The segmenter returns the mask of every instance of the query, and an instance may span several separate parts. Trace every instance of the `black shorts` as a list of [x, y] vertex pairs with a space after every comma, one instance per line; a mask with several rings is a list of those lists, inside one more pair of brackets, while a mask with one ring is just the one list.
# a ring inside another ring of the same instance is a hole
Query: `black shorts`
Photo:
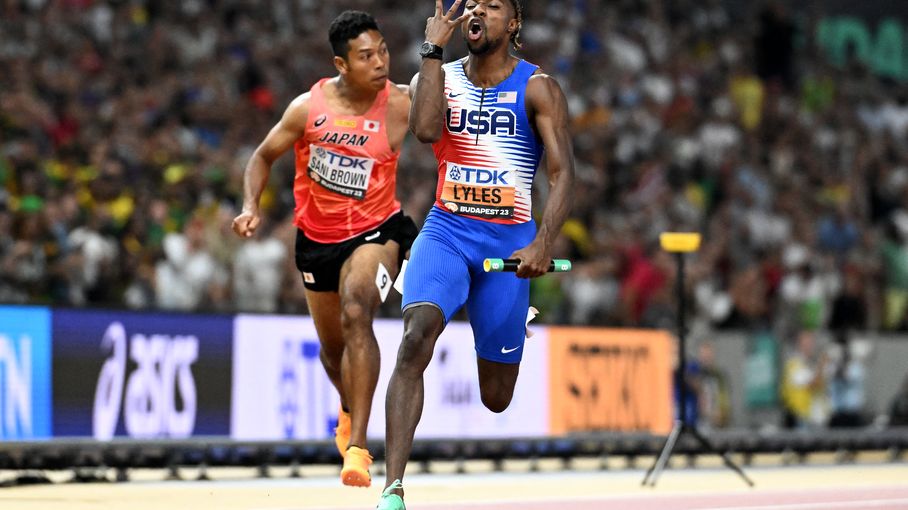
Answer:
[[311, 291], [336, 292], [339, 288], [339, 278], [343, 263], [351, 256], [355, 249], [364, 244], [385, 244], [392, 239], [399, 244], [398, 269], [402, 263], [405, 254], [410, 248], [418, 232], [417, 228], [412, 219], [399, 211], [377, 227], [350, 239], [338, 243], [328, 244], [320, 243], [309, 239], [301, 229], [297, 230], [295, 259], [298, 270], [302, 273], [305, 287]]

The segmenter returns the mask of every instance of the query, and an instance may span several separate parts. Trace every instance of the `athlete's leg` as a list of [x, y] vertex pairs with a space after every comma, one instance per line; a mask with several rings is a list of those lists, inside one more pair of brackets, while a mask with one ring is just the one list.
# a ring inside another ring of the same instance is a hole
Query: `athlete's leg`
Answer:
[[[435, 344], [445, 325], [445, 318], [440, 309], [432, 304], [419, 304], [406, 309], [404, 313], [404, 332], [394, 371], [390, 380], [386, 398], [386, 476], [389, 484], [395, 480], [402, 480], [411, 450], [415, 431], [421, 417], [424, 401], [423, 375], [432, 357]], [[404, 494], [401, 488], [399, 494]]]
[[340, 320], [340, 300], [338, 292], [326, 291], [314, 291], [306, 288], [307, 303], [321, 344], [319, 354], [320, 360], [330, 380], [340, 396], [341, 408], [338, 413], [338, 422], [335, 431], [335, 441], [339, 452], [343, 457], [349, 443], [351, 424], [350, 414], [347, 400], [347, 396], [342, 379], [342, 362], [344, 350], [344, 342]]
[[526, 320], [529, 303], [529, 281], [507, 273], [476, 273], [473, 278], [473, 283], [467, 303], [468, 311], [476, 345], [478, 358], [478, 371], [481, 399], [484, 405], [490, 410], [497, 413], [503, 412], [510, 404], [517, 379], [525, 340]]
[[507, 409], [512, 399], [519, 371], [519, 363], [503, 363], [490, 361], [482, 358], [477, 358], [480, 390], [482, 403], [492, 412], [500, 413]]
[[381, 303], [381, 296], [376, 280], [380, 265], [388, 272], [388, 288], [392, 285], [398, 270], [398, 243], [389, 240], [385, 245], [370, 243], [359, 246], [343, 264], [340, 275], [340, 309], [339, 320], [345, 344], [341, 372], [352, 420], [350, 445], [366, 448], [366, 432], [371, 409], [373, 396], [380, 370], [380, 353], [373, 329], [373, 319]]
[[389, 383], [386, 401], [386, 492], [403, 496], [403, 490], [399, 483], [403, 478], [411, 450], [415, 431], [422, 414], [424, 399], [423, 375], [432, 357], [436, 342], [446, 323], [463, 305], [468, 295], [470, 280], [468, 265], [456, 240], [450, 239], [449, 234], [441, 234], [431, 215], [413, 245], [404, 283], [403, 303], [404, 313], [404, 331], [394, 370]]
[[345, 410], [349, 410], [348, 404], [341, 377], [341, 364], [344, 351], [344, 339], [342, 333], [340, 318], [340, 300], [338, 292], [323, 292], [306, 289], [305, 293], [310, 314], [313, 320], [320, 342], [320, 359], [330, 380], [339, 393], [342, 406]]

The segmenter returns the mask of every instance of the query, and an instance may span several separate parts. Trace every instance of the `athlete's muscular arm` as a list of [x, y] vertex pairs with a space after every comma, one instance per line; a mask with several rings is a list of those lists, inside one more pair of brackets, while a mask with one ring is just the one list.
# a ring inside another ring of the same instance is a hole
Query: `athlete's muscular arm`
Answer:
[[399, 151], [407, 134], [408, 128], [408, 120], [411, 102], [409, 90], [409, 86], [395, 84], [392, 88], [388, 103], [388, 110], [386, 115], [387, 125], [386, 130], [389, 144], [394, 152]]
[[288, 107], [280, 120], [271, 130], [255, 151], [246, 166], [244, 176], [244, 196], [242, 212], [234, 219], [232, 227], [235, 233], [241, 237], [251, 237], [260, 224], [261, 220], [259, 213], [259, 200], [268, 180], [273, 162], [293, 146], [296, 141], [304, 135], [308, 117], [310, 93], [306, 93], [296, 98]]
[[574, 162], [572, 144], [569, 132], [569, 117], [566, 97], [558, 84], [551, 76], [536, 73], [528, 82], [526, 93], [526, 103], [532, 113], [531, 120], [544, 145], [550, 192], [544, 208], [542, 221], [538, 228], [536, 238], [527, 246], [513, 253], [510, 257], [522, 260], [515, 275], [519, 277], [536, 277], [546, 272], [550, 261], [550, 250], [570, 210], [569, 196], [574, 183]]
[[[419, 72], [411, 81], [410, 92], [412, 100], [409, 122], [410, 129], [421, 143], [436, 143], [441, 138], [446, 106], [444, 94], [444, 74], [441, 60], [423, 57]], [[436, 8], [435, 15], [427, 19], [425, 34], [427, 42], [444, 47], [450, 39], [454, 31], [467, 17], [466, 13], [455, 19], [454, 15], [463, 0], [456, 0], [448, 12], [443, 13], [443, 0], [436, 0]]]

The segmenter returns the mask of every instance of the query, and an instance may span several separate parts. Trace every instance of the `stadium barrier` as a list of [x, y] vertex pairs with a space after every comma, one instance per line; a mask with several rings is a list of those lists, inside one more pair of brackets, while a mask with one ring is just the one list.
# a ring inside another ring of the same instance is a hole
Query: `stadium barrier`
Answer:
[[[173, 474], [178, 466], [259, 466], [263, 474], [272, 465], [338, 464], [331, 435], [337, 419], [338, 399], [319, 362], [317, 336], [310, 317], [245, 315], [198, 315], [2, 306], [0, 310], [0, 470], [117, 469], [119, 479], [127, 479], [130, 467], [166, 468]], [[630, 459], [655, 453], [672, 422], [671, 360], [672, 338], [660, 331], [529, 326], [533, 334], [525, 344], [521, 374], [511, 407], [501, 415], [489, 412], [481, 405], [470, 325], [452, 321], [438, 341], [434, 359], [425, 376], [426, 402], [413, 453], [414, 462], [442, 459], [527, 459], [624, 456]], [[792, 452], [885, 450], [898, 459], [908, 444], [908, 432], [901, 430], [808, 433], [782, 432], [766, 434], [731, 429], [710, 434], [719, 447], [744, 454]], [[374, 327], [382, 352], [382, 371], [369, 426], [370, 449], [377, 459], [383, 458], [384, 395], [403, 328], [400, 320], [377, 320]], [[682, 443], [676, 451], [694, 456], [701, 454], [696, 444]]]

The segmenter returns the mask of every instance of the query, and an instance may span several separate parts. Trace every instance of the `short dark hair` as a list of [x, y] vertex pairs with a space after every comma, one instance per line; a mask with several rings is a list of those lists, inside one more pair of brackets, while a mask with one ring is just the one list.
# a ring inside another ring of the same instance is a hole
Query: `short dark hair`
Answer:
[[511, 34], [510, 41], [516, 50], [521, 49], [522, 45], [519, 40], [520, 32], [522, 27], [523, 15], [523, 8], [520, 0], [507, 0], [510, 1], [515, 11], [515, 16], [517, 20], [518, 24], [518, 28], [515, 32]]
[[369, 30], [375, 30], [381, 32], [374, 18], [366, 12], [354, 10], [347, 10], [342, 13], [333, 20], [329, 29], [329, 39], [334, 55], [345, 59], [350, 49], [349, 41], [356, 38], [361, 34]]

